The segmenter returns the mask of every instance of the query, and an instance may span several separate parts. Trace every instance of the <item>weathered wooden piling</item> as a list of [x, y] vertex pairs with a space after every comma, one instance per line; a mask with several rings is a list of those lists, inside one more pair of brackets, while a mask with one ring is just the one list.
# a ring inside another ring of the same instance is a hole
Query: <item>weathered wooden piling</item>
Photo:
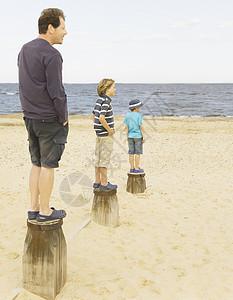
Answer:
[[59, 292], [60, 292], [66, 281], [67, 269], [67, 247], [64, 235], [62, 229], [63, 219], [59, 220], [56, 220], [44, 223], [40, 223], [33, 220], [27, 220], [27, 224], [28, 228], [26, 238], [24, 243], [23, 264], [23, 288], [46, 299], [54, 299]]
[[98, 224], [110, 227], [115, 227], [119, 226], [119, 207], [117, 195], [117, 190], [108, 190], [104, 191], [99, 189], [94, 189], [94, 195], [92, 209], [92, 220]]
[[146, 188], [145, 173], [128, 173], [128, 177], [126, 191], [134, 194], [138, 193], [142, 193], [144, 192]]

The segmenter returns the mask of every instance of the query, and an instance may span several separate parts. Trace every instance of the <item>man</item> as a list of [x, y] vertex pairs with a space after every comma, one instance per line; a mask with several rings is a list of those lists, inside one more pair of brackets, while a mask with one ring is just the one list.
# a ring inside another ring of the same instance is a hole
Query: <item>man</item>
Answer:
[[54, 207], [50, 208], [49, 204], [54, 182], [54, 168], [59, 167], [58, 163], [64, 150], [68, 131], [68, 123], [67, 100], [62, 81], [62, 58], [60, 53], [51, 45], [58, 44], [62, 44], [64, 37], [67, 33], [65, 26], [65, 19], [64, 14], [60, 9], [54, 8], [49, 8], [42, 11], [41, 15], [38, 21], [39, 36], [35, 39], [23, 46], [18, 56], [19, 78], [19, 89], [21, 105], [24, 115], [25, 124], [28, 132], [29, 148], [32, 164], [29, 180], [29, 184], [31, 199], [31, 207], [28, 213], [28, 219], [35, 219], [39, 222], [43, 222], [51, 220], [64, 218], [67, 213], [63, 210], [56, 210]]

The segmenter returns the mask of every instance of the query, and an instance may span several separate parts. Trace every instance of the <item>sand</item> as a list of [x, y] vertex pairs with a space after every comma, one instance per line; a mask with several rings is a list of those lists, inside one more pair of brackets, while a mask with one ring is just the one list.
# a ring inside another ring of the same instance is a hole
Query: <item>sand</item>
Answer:
[[[190, 300], [194, 299], [213, 300], [233, 299], [233, 179], [233, 120], [229, 118], [177, 118], [173, 117], [155, 118], [144, 117], [144, 124], [147, 137], [140, 166], [145, 169], [147, 189], [143, 194], [134, 195], [126, 192], [127, 173], [129, 169], [126, 138], [122, 128], [123, 117], [115, 117], [116, 125], [115, 144], [109, 176], [110, 182], [118, 184], [118, 197], [120, 208], [120, 227], [110, 228], [91, 222], [78, 233], [74, 234], [76, 230], [90, 214], [93, 196], [92, 190], [77, 183], [72, 186], [72, 193], [79, 195], [79, 203], [72, 203], [59, 193], [65, 189], [64, 183], [67, 178], [85, 176], [87, 182], [92, 182], [94, 178], [93, 158], [95, 138], [91, 120], [85, 116], [70, 116], [70, 131], [67, 145], [59, 167], [55, 173], [55, 184], [51, 200], [53, 206], [66, 209], [68, 215], [64, 220], [63, 230], [68, 242], [68, 278], [66, 284], [56, 299], [69, 300], [73, 299], [92, 300], [139, 299]], [[28, 151], [27, 136], [21, 115], [5, 115], [0, 117], [0, 176], [0, 209], [1, 213], [0, 228], [1, 235], [0, 250], [0, 299], [9, 299], [18, 287], [17, 300], [42, 299], [22, 288], [22, 257], [24, 241], [27, 229], [26, 220], [29, 203], [28, 177], [31, 165]], [[81, 201], [86, 198], [86, 203]]]

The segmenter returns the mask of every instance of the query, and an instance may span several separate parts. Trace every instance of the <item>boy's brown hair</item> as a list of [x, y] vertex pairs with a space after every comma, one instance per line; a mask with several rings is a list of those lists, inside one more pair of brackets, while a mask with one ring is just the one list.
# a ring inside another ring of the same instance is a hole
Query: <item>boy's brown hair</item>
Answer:
[[115, 81], [111, 79], [102, 79], [99, 83], [97, 89], [98, 95], [100, 96], [106, 93], [107, 90], [113, 85]]
[[57, 8], [47, 8], [42, 11], [38, 21], [38, 24], [39, 34], [46, 34], [48, 29], [49, 24], [50, 24], [55, 28], [59, 27], [60, 25], [60, 16], [65, 22], [65, 17], [63, 11]]

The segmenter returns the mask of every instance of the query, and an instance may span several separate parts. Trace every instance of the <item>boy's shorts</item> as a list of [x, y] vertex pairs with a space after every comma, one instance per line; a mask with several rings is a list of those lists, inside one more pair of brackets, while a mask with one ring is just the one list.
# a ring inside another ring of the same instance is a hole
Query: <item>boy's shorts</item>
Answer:
[[31, 157], [32, 164], [41, 167], [52, 168], [56, 168], [59, 166], [58, 161], [60, 161], [62, 155], [67, 141], [68, 129], [68, 122], [64, 127], [56, 118], [50, 119], [43, 119], [37, 120], [24, 117], [25, 124], [28, 132], [29, 150]]
[[108, 168], [109, 166], [111, 154], [113, 150], [113, 138], [109, 136], [99, 137], [98, 135], [96, 138], [95, 158], [95, 167], [103, 167]]
[[129, 154], [143, 154], [142, 142], [142, 138], [128, 138]]

